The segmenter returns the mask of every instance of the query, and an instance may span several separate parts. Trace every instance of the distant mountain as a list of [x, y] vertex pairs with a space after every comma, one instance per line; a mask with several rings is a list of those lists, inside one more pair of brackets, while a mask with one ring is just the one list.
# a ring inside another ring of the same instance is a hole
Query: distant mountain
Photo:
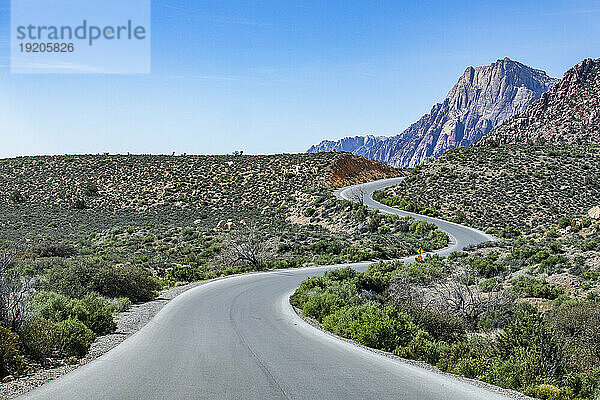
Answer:
[[488, 66], [467, 68], [456, 84], [450, 91], [444, 101], [433, 106], [430, 112], [399, 135], [391, 137], [361, 136], [333, 141], [324, 141], [308, 150], [309, 153], [328, 151], [346, 151], [380, 161], [395, 167], [413, 167], [443, 154], [451, 148], [468, 146], [485, 135], [510, 117], [524, 110], [551, 88], [555, 80], [542, 71], [534, 69], [512, 60], [505, 58]]
[[567, 143], [577, 144], [600, 143], [600, 59], [586, 59], [567, 71], [562, 79], [558, 80], [550, 91], [543, 94], [541, 98], [525, 111], [513, 117], [487, 135], [480, 143], [488, 143], [492, 140], [500, 144], [514, 144], [541, 141], [554, 144]]

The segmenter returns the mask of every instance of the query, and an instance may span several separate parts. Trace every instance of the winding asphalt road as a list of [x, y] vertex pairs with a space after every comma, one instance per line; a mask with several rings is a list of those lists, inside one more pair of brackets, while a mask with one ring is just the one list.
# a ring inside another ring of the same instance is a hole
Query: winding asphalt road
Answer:
[[[288, 302], [289, 296], [304, 279], [341, 266], [321, 267], [283, 270], [237, 276], [211, 282], [186, 292], [170, 302], [145, 327], [112, 350], [94, 361], [25, 395], [25, 399], [99, 399], [344, 399], [505, 399], [502, 395], [449, 376], [432, 372], [369, 351], [333, 337], [310, 326], [295, 314]], [[414, 217], [435, 222], [453, 237], [452, 245], [438, 253], [445, 254], [468, 245], [492, 239], [483, 233], [448, 222], [420, 216]], [[372, 201], [371, 194], [375, 190], [398, 183], [398, 178], [362, 185], [367, 206], [402, 215], [410, 215]], [[339, 197], [351, 198], [357, 187], [337, 191]], [[358, 270], [365, 270], [368, 263], [351, 265]]]

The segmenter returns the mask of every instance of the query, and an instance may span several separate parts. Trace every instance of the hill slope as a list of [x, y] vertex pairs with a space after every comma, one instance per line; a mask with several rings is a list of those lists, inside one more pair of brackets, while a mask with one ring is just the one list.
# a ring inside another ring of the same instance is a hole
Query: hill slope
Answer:
[[253, 216], [274, 217], [287, 197], [322, 190], [332, 186], [349, 184], [399, 175], [398, 171], [380, 163], [343, 153], [259, 156], [92, 156], [52, 156], [28, 157], [0, 160], [0, 187], [5, 188], [0, 194], [1, 237], [5, 236], [14, 237], [11, 231], [24, 231], [28, 234], [47, 232], [49, 226], [53, 226], [55, 231], [73, 232], [78, 230], [101, 229], [128, 221], [132, 223], [165, 223], [182, 226], [197, 223], [206, 228], [212, 228], [222, 219], [247, 219]]
[[444, 101], [433, 106], [429, 114], [424, 116], [401, 134], [393, 137], [360, 136], [342, 139], [336, 142], [324, 141], [308, 150], [309, 153], [328, 151], [347, 151], [389, 164], [396, 167], [413, 167], [443, 154], [451, 148], [468, 146], [513, 115], [524, 110], [552, 86], [555, 80], [543, 72], [506, 58], [487, 66], [467, 69], [449, 93]]
[[591, 207], [600, 204], [600, 178], [597, 173], [600, 169], [600, 149], [596, 147], [569, 146], [561, 147], [526, 146], [503, 146], [499, 147], [484, 146], [457, 149], [417, 170], [400, 185], [383, 192], [385, 197], [394, 196], [435, 209], [444, 217], [484, 229], [491, 227], [499, 229], [512, 227], [525, 232], [547, 228], [563, 216], [585, 214]]

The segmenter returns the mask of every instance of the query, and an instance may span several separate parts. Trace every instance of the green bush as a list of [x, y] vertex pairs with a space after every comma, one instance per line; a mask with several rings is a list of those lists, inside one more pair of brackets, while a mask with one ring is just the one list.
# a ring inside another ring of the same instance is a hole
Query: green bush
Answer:
[[82, 210], [87, 208], [87, 205], [84, 199], [82, 198], [75, 198], [72, 203], [72, 207], [77, 210]]
[[427, 255], [421, 260], [417, 260], [412, 263], [395, 262], [394, 264], [397, 268], [396, 275], [407, 277], [410, 282], [419, 283], [429, 283], [433, 280], [443, 278], [446, 274], [446, 267], [442, 258], [436, 255]]
[[280, 259], [274, 259], [268, 261], [268, 269], [279, 269], [300, 268], [305, 264], [306, 260], [301, 257], [292, 257], [294, 258]]
[[55, 322], [61, 322], [70, 318], [74, 318], [83, 323], [95, 333], [101, 335], [112, 332], [116, 327], [112, 314], [114, 310], [112, 304], [108, 301], [95, 293], [91, 293], [85, 296], [81, 299], [70, 299], [63, 295], [52, 292], [40, 292], [35, 297], [33, 301], [33, 307], [36, 314], [45, 319]]
[[17, 189], [14, 189], [9, 196], [9, 201], [16, 204], [20, 204], [25, 202], [25, 198], [21, 191]]
[[91, 197], [96, 196], [99, 194], [99, 190], [96, 182], [92, 181], [88, 181], [85, 185], [84, 191], [84, 195], [88, 197]]
[[334, 282], [325, 289], [316, 289], [309, 294], [302, 308], [304, 315], [312, 317], [322, 322], [325, 317], [339, 309], [346, 306], [359, 304], [360, 300], [357, 294], [357, 288], [355, 284], [346, 282]]
[[534, 297], [543, 298], [551, 300], [555, 299], [564, 293], [564, 287], [557, 285], [550, 285], [544, 280], [529, 276], [520, 276], [512, 283], [512, 289], [515, 293], [527, 296], [528, 297]]
[[368, 302], [360, 305], [340, 308], [323, 318], [323, 327], [335, 334], [351, 339], [360, 344], [386, 351], [393, 351], [400, 347], [408, 345], [416, 336], [418, 329], [406, 314], [400, 313], [390, 305], [382, 309], [375, 302]]
[[37, 359], [47, 358], [55, 355], [59, 348], [59, 333], [56, 322], [37, 316], [25, 327], [22, 336], [23, 345], [28, 356]]
[[479, 275], [485, 278], [491, 278], [496, 276], [507, 270], [507, 265], [500, 261], [498, 261], [498, 254], [495, 252], [490, 252], [486, 257], [478, 256], [470, 257], [468, 261], [471, 268], [475, 270]]
[[304, 213], [303, 213], [305, 217], [312, 217], [315, 213], [316, 212], [315, 208], [311, 207], [307, 207], [304, 211]]
[[112, 332], [116, 328], [116, 324], [113, 318], [114, 309], [111, 303], [105, 299], [101, 297], [96, 293], [93, 292], [83, 297], [81, 300], [72, 300], [73, 304], [73, 315], [75, 318], [83, 323], [97, 335], [102, 335]]
[[417, 326], [427, 332], [434, 340], [452, 343], [466, 339], [467, 323], [462, 319], [446, 312], [427, 309], [413, 305], [404, 305], [400, 309], [407, 314]]
[[95, 339], [95, 335], [87, 326], [77, 319], [69, 318], [56, 324], [59, 337], [59, 350], [61, 354], [68, 356], [83, 357], [87, 352]]
[[10, 374], [20, 373], [25, 366], [23, 358], [19, 352], [19, 336], [10, 330], [0, 325], [0, 379]]
[[361, 288], [368, 290], [372, 290], [378, 293], [383, 292], [389, 286], [395, 270], [396, 269], [393, 263], [387, 262], [379, 262], [377, 263], [370, 264], [365, 272], [359, 275], [359, 280]]
[[126, 297], [121, 297], [113, 300], [113, 308], [115, 312], [120, 313], [129, 310], [131, 307], [132, 303], [130, 299]]
[[529, 396], [534, 396], [539, 399], [546, 400], [560, 400], [565, 398], [561, 396], [561, 390], [557, 387], [553, 385], [547, 384], [541, 384], [532, 387], [524, 392]]
[[184, 265], [176, 265], [166, 273], [165, 279], [174, 283], [177, 282], [193, 282], [203, 280], [205, 275], [201, 269], [197, 267]]
[[57, 242], [44, 242], [34, 247], [33, 252], [34, 253], [41, 257], [61, 257], [61, 258], [73, 256], [77, 254], [77, 251], [73, 245], [65, 243]]
[[430, 364], [435, 365], [439, 360], [441, 354], [446, 346], [446, 343], [432, 341], [429, 335], [425, 331], [419, 330], [411, 342], [404, 347], [400, 346], [394, 350], [394, 354], [404, 358], [428, 362]]
[[492, 344], [487, 340], [482, 338], [474, 337], [468, 340], [458, 342], [443, 349], [440, 356], [437, 366], [442, 371], [460, 375], [470, 378], [475, 378], [483, 376], [491, 364], [492, 360]]
[[139, 267], [131, 265], [114, 266], [104, 261], [97, 259], [79, 259], [77, 260], [67, 260], [64, 264], [55, 266], [47, 272], [44, 287], [49, 290], [65, 294], [71, 297], [80, 298], [91, 292], [95, 292], [111, 298], [128, 297], [132, 302], [147, 301], [153, 299], [160, 288], [160, 284], [158, 280], [150, 275], [148, 271]]

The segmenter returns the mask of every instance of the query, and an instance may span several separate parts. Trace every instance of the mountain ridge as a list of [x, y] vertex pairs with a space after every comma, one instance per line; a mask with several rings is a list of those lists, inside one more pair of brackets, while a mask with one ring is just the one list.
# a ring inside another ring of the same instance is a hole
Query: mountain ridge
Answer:
[[600, 143], [600, 59], [587, 58], [566, 71], [563, 77], [557, 81], [551, 90], [543, 94], [541, 98], [524, 111], [512, 117], [503, 124], [494, 129], [491, 133], [477, 143], [483, 144], [494, 142], [500, 144], [523, 144], [540, 141], [556, 144], [568, 143], [573, 144], [581, 144]]
[[413, 167], [443, 154], [451, 148], [468, 146], [473, 143], [510, 117], [524, 110], [552, 86], [556, 80], [548, 76], [544, 71], [532, 68], [508, 58], [500, 59], [488, 66], [467, 68], [442, 102], [435, 104], [430, 111], [398, 135], [389, 137], [372, 135], [347, 137], [337, 141], [326, 140], [308, 149], [309, 153], [328, 151], [346, 151], [383, 162], [395, 167]]

